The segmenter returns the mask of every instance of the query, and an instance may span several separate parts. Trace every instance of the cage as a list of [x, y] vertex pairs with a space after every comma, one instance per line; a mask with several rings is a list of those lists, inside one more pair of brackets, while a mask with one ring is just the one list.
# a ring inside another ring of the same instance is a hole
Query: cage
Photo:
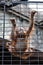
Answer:
[[37, 1], [21, 1], [23, 0], [19, 1], [21, 0], [15, 1], [17, 0], [12, 1], [14, 0], [6, 1], [5, 0], [2, 2], [0, 2], [0, 65], [19, 65], [17, 64], [22, 65], [43, 65], [43, 2], [39, 1], [41, 2]]

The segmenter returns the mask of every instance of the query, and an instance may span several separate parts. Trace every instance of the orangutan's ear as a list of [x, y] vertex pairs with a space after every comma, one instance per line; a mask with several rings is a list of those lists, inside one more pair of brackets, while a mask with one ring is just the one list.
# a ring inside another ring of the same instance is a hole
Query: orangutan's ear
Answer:
[[14, 28], [16, 27], [16, 24], [15, 19], [10, 19], [11, 22]]

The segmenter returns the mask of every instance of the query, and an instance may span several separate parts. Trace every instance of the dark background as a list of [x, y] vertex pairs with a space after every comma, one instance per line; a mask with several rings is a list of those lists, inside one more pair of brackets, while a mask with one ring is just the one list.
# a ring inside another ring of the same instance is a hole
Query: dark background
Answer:
[[[19, 64], [20, 65], [21, 62], [21, 65], [39, 65], [37, 64], [42, 65], [43, 65], [43, 53], [41, 53], [42, 57], [40, 57], [42, 58], [38, 57], [38, 52], [36, 53], [34, 53], [34, 55], [26, 60], [23, 60], [17, 57], [12, 56], [6, 48], [4, 48], [4, 52], [1, 51], [3, 50], [2, 47], [0, 47], [0, 65], [2, 65], [3, 62], [3, 65], [12, 65], [17, 64], [18, 65]], [[39, 52], [39, 54], [40, 54], [40, 53]], [[38, 59], [39, 59], [39, 60], [38, 61]]]

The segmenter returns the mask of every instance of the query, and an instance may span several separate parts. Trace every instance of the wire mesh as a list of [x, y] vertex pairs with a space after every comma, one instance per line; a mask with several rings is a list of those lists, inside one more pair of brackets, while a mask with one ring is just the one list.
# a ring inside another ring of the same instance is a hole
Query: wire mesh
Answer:
[[[33, 48], [33, 49], [38, 50], [34, 52], [34, 51], [32, 53], [34, 53], [32, 57], [29, 57], [25, 60], [20, 58], [20, 57], [16, 57], [14, 55], [12, 55], [12, 53], [9, 52], [8, 49], [5, 48], [5, 39], [7, 39], [7, 40], [11, 40], [10, 37], [11, 36], [12, 26], [10, 19], [15, 19], [17, 25], [19, 25], [18, 27], [21, 25], [21, 26], [24, 26], [24, 27], [28, 28], [28, 23], [27, 26], [25, 26], [25, 23], [23, 23], [24, 24], [20, 23], [21, 19], [20, 17], [18, 18], [15, 14], [12, 13], [8, 13], [8, 11], [9, 9], [12, 9], [12, 8], [15, 9], [18, 12], [19, 11], [24, 14], [25, 16], [29, 16], [28, 11], [30, 12], [31, 10], [35, 10], [39, 12], [35, 18], [35, 21], [41, 21], [42, 20], [43, 21], [43, 3], [42, 2], [30, 2], [30, 1], [27, 1], [27, 2], [26, 1], [23, 1], [23, 2], [19, 1], [17, 3], [20, 3], [15, 6], [14, 5], [13, 3], [12, 6], [10, 8], [5, 5], [2, 7], [0, 8], [0, 38], [2, 38], [2, 42], [1, 42], [2, 46], [0, 46], [0, 65], [18, 65], [19, 64], [19, 65], [43, 65], [43, 29], [41, 29], [38, 26], [35, 26], [35, 24], [34, 24], [34, 27], [35, 29], [32, 30], [34, 32], [31, 35], [28, 40], [29, 40], [30, 48]], [[21, 56], [21, 52], [20, 52], [20, 56]], [[11, 3], [12, 3], [12, 0], [11, 0]], [[28, 52], [28, 53], [31, 53], [31, 52]], [[26, 21], [24, 20], [24, 22]], [[25, 6], [27, 6], [25, 7]], [[18, 7], [16, 8], [16, 7]], [[22, 11], [24, 11], [22, 12]], [[22, 21], [23, 22], [23, 20]], [[21, 48], [20, 49], [21, 50]], [[14, 7], [14, 8], [13, 8]], [[22, 8], [21, 8], [22, 7]], [[26, 14], [26, 15], [25, 14]], [[22, 24], [22, 25], [21, 24]], [[31, 38], [32, 37], [32, 38]]]

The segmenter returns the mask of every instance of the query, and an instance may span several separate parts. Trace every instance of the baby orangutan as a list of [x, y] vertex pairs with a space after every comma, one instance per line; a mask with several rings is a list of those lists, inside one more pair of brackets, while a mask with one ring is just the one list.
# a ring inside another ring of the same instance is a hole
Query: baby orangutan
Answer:
[[31, 51], [33, 50], [29, 48], [31, 47], [27, 48], [27, 47], [29, 44], [28, 43], [28, 39], [29, 35], [32, 30], [33, 24], [33, 22], [34, 18], [33, 20], [34, 15], [36, 12], [37, 11], [32, 11], [31, 14], [31, 21], [30, 19], [31, 24], [28, 30], [26, 32], [23, 27], [17, 27], [16, 24], [15, 19], [11, 19], [11, 22], [13, 26], [11, 35], [11, 39], [12, 41], [7, 43], [7, 45], [6, 45], [9, 51], [15, 56], [19, 57], [23, 59], [25, 59], [30, 56], [31, 56], [32, 53], [27, 53], [30, 51]]

